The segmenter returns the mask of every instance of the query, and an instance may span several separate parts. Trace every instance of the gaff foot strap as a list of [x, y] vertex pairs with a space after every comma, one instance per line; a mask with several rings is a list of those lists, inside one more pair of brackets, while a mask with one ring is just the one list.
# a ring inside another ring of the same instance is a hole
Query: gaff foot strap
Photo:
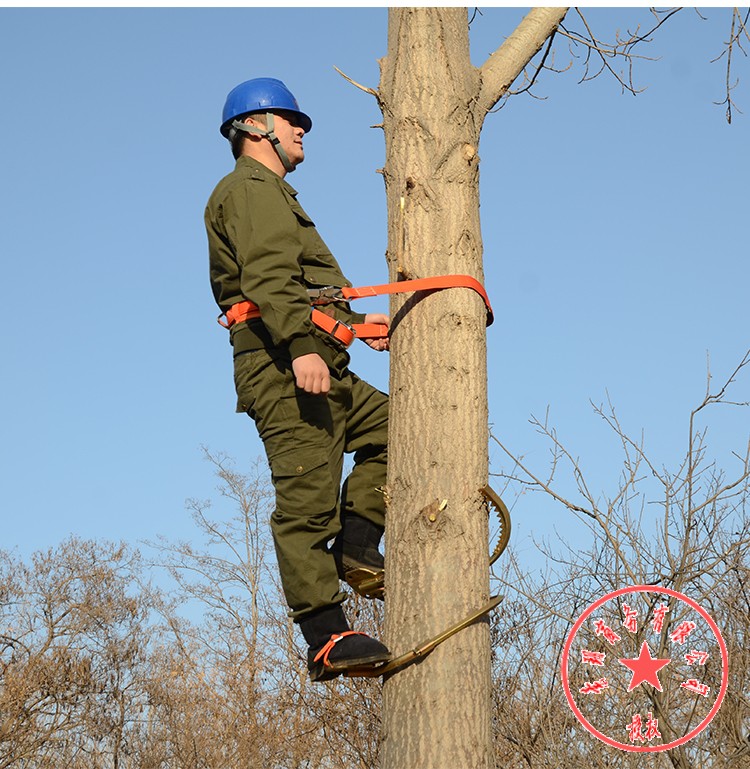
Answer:
[[363, 633], [351, 630], [333, 634], [328, 641], [315, 656], [313, 661], [317, 663], [321, 661], [324, 668], [333, 668], [333, 665], [329, 661], [329, 654], [334, 648], [336, 644], [348, 636], [355, 635], [366, 635]]

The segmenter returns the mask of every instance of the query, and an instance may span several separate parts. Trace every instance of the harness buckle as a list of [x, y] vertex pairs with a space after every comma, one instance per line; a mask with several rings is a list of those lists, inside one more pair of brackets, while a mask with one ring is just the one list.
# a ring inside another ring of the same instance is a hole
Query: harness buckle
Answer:
[[307, 292], [312, 305], [324, 305], [345, 300], [341, 287], [331, 286], [327, 286], [322, 288], [308, 289]]
[[339, 319], [334, 319], [335, 322], [332, 328], [325, 328], [327, 333], [346, 348], [349, 347], [356, 337], [356, 333], [355, 329], [344, 321]]

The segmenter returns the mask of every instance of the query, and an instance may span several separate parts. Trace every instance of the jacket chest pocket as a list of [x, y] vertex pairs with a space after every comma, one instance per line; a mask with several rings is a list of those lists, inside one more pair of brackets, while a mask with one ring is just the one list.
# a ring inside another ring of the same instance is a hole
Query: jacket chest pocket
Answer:
[[341, 274], [340, 267], [327, 246], [318, 233], [313, 221], [295, 199], [290, 205], [298, 224], [298, 236], [303, 250], [303, 268], [306, 284], [313, 286], [340, 285], [348, 284]]

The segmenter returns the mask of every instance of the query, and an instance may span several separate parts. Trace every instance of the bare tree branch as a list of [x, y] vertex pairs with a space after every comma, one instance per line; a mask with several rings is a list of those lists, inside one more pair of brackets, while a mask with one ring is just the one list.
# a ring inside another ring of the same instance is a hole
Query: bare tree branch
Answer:
[[725, 45], [725, 49], [719, 56], [712, 60], [712, 64], [726, 55], [727, 60], [725, 84], [726, 95], [723, 101], [714, 103], [720, 106], [726, 104], [726, 117], [728, 124], [732, 123], [732, 109], [741, 112], [732, 98], [732, 92], [736, 87], [739, 81], [738, 79], [732, 82], [732, 74], [733, 54], [736, 47], [746, 56], [748, 56], [742, 45], [743, 37], [750, 42], [750, 33], [747, 26], [750, 15], [750, 9], [746, 12], [744, 18], [741, 16], [740, 9], [736, 7], [733, 10], [729, 39]]
[[375, 97], [379, 102], [380, 99], [378, 91], [374, 89], [360, 84], [348, 76], [337, 67], [335, 65], [334, 68], [339, 75], [340, 75], [351, 84], [364, 92], [369, 94]]
[[[538, 8], [532, 9], [508, 38], [485, 62], [480, 69], [482, 83], [478, 103], [480, 117], [490, 111], [506, 93], [512, 84], [525, 68], [530, 60], [544, 45], [547, 40], [555, 33], [569, 8]], [[529, 51], [534, 51], [531, 58]]]
[[[622, 36], [617, 32], [613, 43], [604, 42], [593, 30], [580, 9], [576, 11], [585, 31], [581, 33], [573, 31], [562, 25], [559, 32], [560, 36], [568, 38], [572, 45], [571, 54], [578, 47], [585, 48], [584, 73], [580, 82], [585, 82], [596, 78], [604, 71], [608, 71], [617, 81], [623, 89], [635, 95], [643, 90], [635, 87], [633, 80], [633, 63], [635, 59], [652, 60], [651, 58], [635, 54], [634, 50], [636, 46], [644, 42], [649, 43], [654, 32], [681, 9], [677, 8], [663, 11], [651, 10], [658, 22], [646, 32], [641, 33], [639, 28]], [[627, 75], [616, 70], [612, 62], [622, 60], [627, 67]], [[600, 64], [592, 74], [592, 57]]]

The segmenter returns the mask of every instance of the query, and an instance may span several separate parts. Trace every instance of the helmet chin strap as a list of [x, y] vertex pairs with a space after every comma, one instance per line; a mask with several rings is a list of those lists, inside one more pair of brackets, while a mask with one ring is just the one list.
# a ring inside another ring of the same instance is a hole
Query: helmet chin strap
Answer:
[[267, 130], [261, 129], [237, 120], [232, 121], [232, 128], [246, 133], [259, 135], [268, 138], [287, 172], [292, 172], [295, 167], [290, 161], [288, 156], [274, 132], [274, 114], [268, 111], [266, 114]]

